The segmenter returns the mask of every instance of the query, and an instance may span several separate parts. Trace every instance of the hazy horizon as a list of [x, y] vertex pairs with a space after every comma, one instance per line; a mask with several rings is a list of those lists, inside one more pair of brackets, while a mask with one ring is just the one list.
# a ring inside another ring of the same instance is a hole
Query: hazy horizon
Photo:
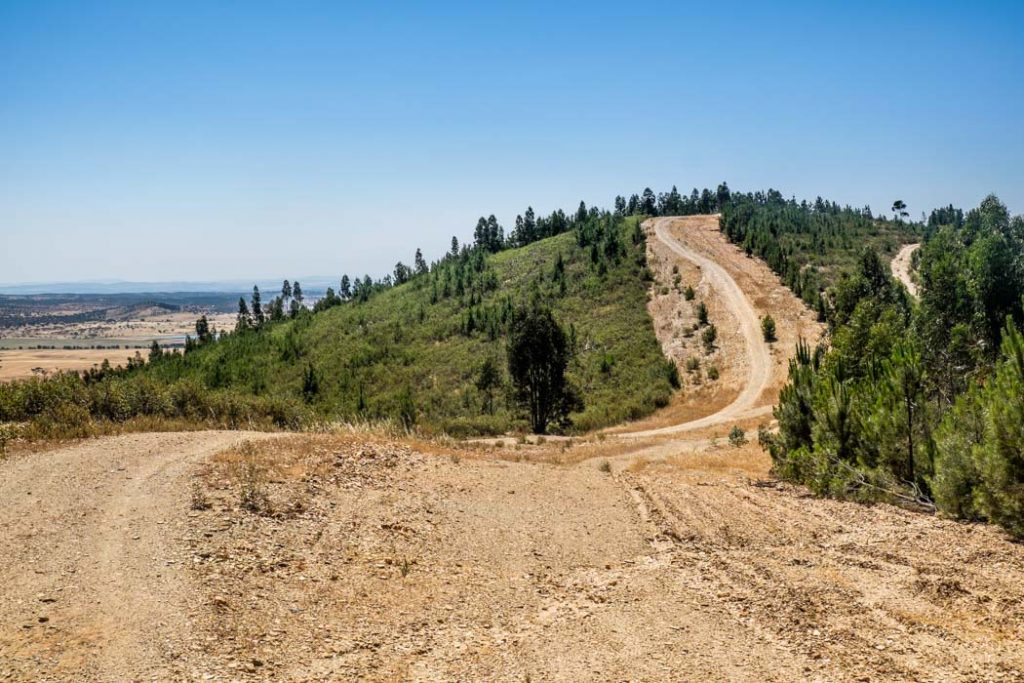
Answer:
[[972, 207], [994, 192], [1016, 213], [1024, 209], [1024, 79], [1024, 49], [1019, 42], [1024, 6], [1009, 2], [952, 4], [871, 2], [837, 8], [806, 1], [766, 8], [741, 1], [724, 10], [704, 4], [659, 3], [626, 8], [610, 3], [496, 9], [461, 3], [387, 9], [331, 3], [246, 5], [244, 9], [187, 2], [168, 6], [12, 1], [0, 6], [0, 283], [118, 280], [152, 282], [264, 279], [267, 274], [382, 275], [421, 248], [428, 260], [440, 257], [452, 236], [470, 237], [477, 217], [494, 213], [507, 229], [528, 204], [541, 214], [585, 202], [609, 208], [615, 195], [728, 184], [735, 190], [778, 189], [787, 197], [828, 199], [885, 213], [895, 198], [905, 200], [914, 219], [942, 204]]

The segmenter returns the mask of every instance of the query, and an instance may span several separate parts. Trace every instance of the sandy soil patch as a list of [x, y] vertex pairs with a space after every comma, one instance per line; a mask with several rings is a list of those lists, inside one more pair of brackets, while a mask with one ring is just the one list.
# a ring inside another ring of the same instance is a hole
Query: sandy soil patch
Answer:
[[82, 371], [100, 365], [105, 358], [114, 366], [124, 364], [140, 350], [134, 349], [33, 350], [14, 350], [0, 350], [0, 381], [5, 381], [49, 374], [59, 371], [71, 370]]

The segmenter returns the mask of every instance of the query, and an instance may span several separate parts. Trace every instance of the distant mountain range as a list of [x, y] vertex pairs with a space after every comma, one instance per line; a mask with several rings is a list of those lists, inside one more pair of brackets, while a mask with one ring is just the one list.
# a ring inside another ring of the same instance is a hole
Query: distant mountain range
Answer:
[[[150, 294], [173, 293], [236, 293], [240, 295], [250, 293], [254, 284], [260, 287], [261, 291], [271, 295], [280, 290], [283, 280], [249, 280], [139, 282], [110, 280], [106, 281], [53, 282], [37, 283], [14, 283], [0, 284], [0, 294], [14, 295], [61, 294]], [[337, 289], [339, 278], [333, 278], [313, 276], [299, 279], [305, 293], [312, 295], [322, 294], [329, 285]]]

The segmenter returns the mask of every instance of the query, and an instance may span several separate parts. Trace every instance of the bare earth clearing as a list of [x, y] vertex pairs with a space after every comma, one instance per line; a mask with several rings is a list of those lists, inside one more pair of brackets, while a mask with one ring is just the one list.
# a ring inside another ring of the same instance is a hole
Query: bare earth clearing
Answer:
[[894, 276], [905, 285], [910, 294], [916, 298], [918, 295], [918, 288], [911, 276], [911, 268], [913, 255], [921, 245], [916, 243], [904, 245], [895, 256], [891, 264], [891, 268]]
[[[239, 433], [147, 434], [102, 439], [41, 453], [13, 456], [0, 464], [0, 582], [0, 680], [569, 681], [1024, 680], [1024, 549], [993, 528], [961, 524], [893, 508], [824, 501], [769, 479], [767, 458], [755, 444], [732, 447], [721, 436], [736, 422], [754, 429], [778, 391], [797, 331], [810, 338], [818, 327], [766, 268], [724, 241], [707, 218], [659, 220], [650, 248], [659, 283], [671, 282], [671, 263], [708, 304], [722, 342], [706, 362], [719, 364], [719, 380], [688, 378], [684, 395], [658, 415], [607, 438], [501, 446], [439, 445], [360, 432], [272, 437]], [[673, 335], [692, 307], [672, 293], [651, 298], [660, 340], [682, 358], [703, 353], [691, 338]], [[771, 348], [746, 333], [751, 312], [775, 316], [782, 340]], [[194, 482], [209, 507], [190, 510]], [[690, 429], [650, 432], [711, 416]], [[239, 505], [244, 487], [257, 512]]]

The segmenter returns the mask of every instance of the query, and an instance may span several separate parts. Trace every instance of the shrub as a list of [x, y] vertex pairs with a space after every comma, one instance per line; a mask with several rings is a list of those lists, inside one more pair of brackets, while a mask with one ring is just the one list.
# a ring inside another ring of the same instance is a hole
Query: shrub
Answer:
[[769, 343], [775, 342], [777, 340], [776, 331], [776, 323], [770, 314], [766, 314], [761, 321], [761, 327], [764, 340]]
[[712, 365], [707, 368], [706, 372], [708, 379], [713, 381], [719, 379], [720, 374], [718, 369], [716, 365]]
[[710, 353], [714, 350], [717, 337], [717, 330], [715, 325], [709, 325], [704, 331], [702, 335], [702, 340], [705, 352]]
[[265, 489], [265, 478], [261, 467], [253, 459], [248, 458], [241, 463], [239, 474], [239, 502], [242, 508], [248, 511], [258, 513], [269, 512], [270, 508], [269, 497]]
[[695, 356], [691, 356], [686, 361], [686, 370], [691, 373], [700, 370], [700, 359]]
[[709, 321], [709, 314], [707, 306], [704, 302], [700, 302], [697, 307], [696, 311], [698, 320], [698, 325], [702, 327], [708, 325]]
[[730, 431], [728, 436], [730, 444], [736, 447], [742, 446], [747, 443], [744, 430], [738, 426], [734, 426]]
[[684, 291], [684, 297], [686, 301], [692, 301], [695, 297], [695, 291], [692, 286], [687, 286]]
[[190, 509], [199, 511], [208, 509], [211, 506], [199, 481], [193, 481], [190, 487]]

